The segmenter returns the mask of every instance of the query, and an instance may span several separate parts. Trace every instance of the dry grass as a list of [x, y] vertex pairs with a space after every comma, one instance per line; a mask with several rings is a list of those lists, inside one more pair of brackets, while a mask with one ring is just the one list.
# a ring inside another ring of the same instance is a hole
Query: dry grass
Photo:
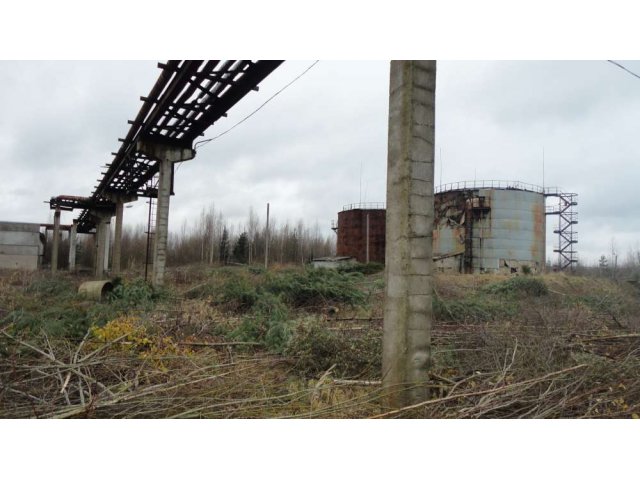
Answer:
[[[433, 330], [431, 400], [399, 410], [386, 409], [379, 380], [371, 369], [346, 379], [339, 374], [351, 356], [333, 351], [337, 360], [314, 372], [300, 369], [300, 358], [273, 354], [249, 342], [238, 342], [227, 336], [241, 320], [207, 298], [184, 298], [181, 294], [209, 278], [201, 268], [194, 268], [193, 277], [187, 269], [174, 273], [176, 283], [172, 294], [147, 312], [126, 321], [117, 316], [100, 331], [92, 330], [82, 339], [57, 338], [43, 333], [17, 331], [2, 318], [32, 299], [27, 289], [43, 275], [12, 274], [0, 276], [0, 416], [8, 418], [390, 418], [628, 418], [640, 415], [640, 331], [638, 327], [638, 292], [631, 287], [604, 280], [557, 275], [543, 277], [550, 293], [539, 298], [517, 293], [487, 294], [487, 285], [507, 279], [487, 276], [437, 276], [436, 289], [440, 304]], [[368, 335], [365, 347], [380, 342], [382, 299], [379, 274], [362, 279], [362, 288], [369, 293], [366, 307], [333, 306], [326, 311], [319, 307], [315, 315], [328, 332], [350, 338]], [[364, 348], [361, 355], [376, 356], [376, 348]], [[333, 343], [333, 348], [343, 348], [349, 341]], [[41, 297], [51, 303], [55, 297]], [[312, 355], [299, 348], [300, 355]]]

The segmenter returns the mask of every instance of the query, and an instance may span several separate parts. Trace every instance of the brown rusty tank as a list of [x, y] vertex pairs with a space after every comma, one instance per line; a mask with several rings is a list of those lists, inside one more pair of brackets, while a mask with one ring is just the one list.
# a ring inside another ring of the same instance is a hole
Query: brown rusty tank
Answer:
[[358, 262], [367, 263], [367, 218], [368, 220], [368, 261], [373, 262], [385, 263], [385, 245], [386, 211], [383, 204], [378, 203], [372, 204], [361, 204], [346, 205], [338, 215], [337, 240], [337, 255], [354, 257]]

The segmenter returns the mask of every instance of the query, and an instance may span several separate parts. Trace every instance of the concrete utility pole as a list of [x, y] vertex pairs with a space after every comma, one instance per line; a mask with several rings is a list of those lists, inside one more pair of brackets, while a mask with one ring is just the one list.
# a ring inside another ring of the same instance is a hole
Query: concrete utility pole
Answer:
[[195, 151], [190, 147], [183, 146], [165, 145], [141, 140], [137, 142], [137, 151], [157, 160], [159, 165], [159, 173], [156, 222], [156, 226], [154, 238], [152, 283], [155, 287], [163, 286], [167, 252], [169, 210], [173, 179], [173, 163], [194, 159]]
[[57, 273], [60, 239], [60, 220], [61, 212], [59, 208], [56, 208], [54, 215], [53, 241], [52, 245], [51, 266], [51, 273]]
[[426, 386], [431, 359], [432, 287], [432, 237], [434, 212], [433, 191], [434, 169], [435, 111], [436, 61], [391, 61], [390, 73], [386, 229], [385, 298], [383, 341], [383, 366], [382, 379], [390, 407], [400, 407], [427, 400], [429, 392]]
[[269, 247], [269, 203], [267, 203], [266, 225], [265, 236], [265, 269], [268, 269]]

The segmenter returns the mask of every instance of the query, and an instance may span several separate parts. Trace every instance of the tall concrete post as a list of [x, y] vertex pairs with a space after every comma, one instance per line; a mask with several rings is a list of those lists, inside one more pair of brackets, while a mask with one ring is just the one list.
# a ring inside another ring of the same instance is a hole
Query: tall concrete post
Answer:
[[166, 264], [170, 199], [172, 193], [173, 175], [173, 164], [194, 158], [196, 151], [189, 147], [159, 144], [149, 141], [141, 140], [137, 142], [137, 151], [157, 160], [159, 168], [159, 175], [155, 233], [154, 238], [152, 284], [161, 287], [164, 283], [164, 276]]
[[99, 215], [95, 235], [96, 248], [95, 277], [99, 279], [103, 278], [105, 272], [108, 268], [108, 244], [110, 233], [110, 216], [104, 215]]
[[123, 217], [124, 203], [121, 201], [117, 201], [116, 204], [115, 227], [113, 247], [112, 270], [113, 275], [119, 275], [121, 267], [121, 245], [122, 229]]
[[75, 271], [76, 261], [77, 239], [77, 220], [74, 219], [69, 233], [69, 271], [73, 272]]
[[268, 269], [269, 257], [269, 242], [270, 238], [269, 223], [269, 203], [267, 203], [266, 223], [265, 232], [265, 270]]
[[51, 273], [57, 273], [60, 241], [60, 220], [61, 212], [59, 208], [56, 208], [54, 215], [53, 241], [52, 245], [51, 266]]
[[432, 237], [434, 212], [433, 191], [434, 165], [436, 61], [391, 61], [390, 73], [386, 229], [385, 297], [383, 338], [383, 387], [387, 390], [389, 407], [398, 407], [416, 403], [428, 399], [428, 371], [431, 360], [432, 286]]
[[103, 264], [104, 272], [108, 272], [109, 268], [110, 251], [111, 235], [111, 217], [105, 219], [104, 234], [104, 260]]

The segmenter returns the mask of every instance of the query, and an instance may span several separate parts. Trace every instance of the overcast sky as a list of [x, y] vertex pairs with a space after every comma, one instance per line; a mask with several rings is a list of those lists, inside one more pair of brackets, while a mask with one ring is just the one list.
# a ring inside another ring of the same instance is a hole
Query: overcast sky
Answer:
[[[640, 249], [640, 218], [633, 202], [638, 185], [637, 160], [640, 155], [640, 80], [606, 61], [554, 62], [520, 61], [438, 62], [436, 114], [436, 183], [478, 179], [506, 179], [542, 185], [542, 151], [545, 155], [545, 184], [579, 194], [579, 258], [588, 263], [611, 251], [612, 238], [622, 258], [631, 249]], [[232, 132], [200, 148], [195, 159], [184, 163], [177, 172], [170, 214], [171, 229], [177, 231], [185, 219], [195, 218], [201, 209], [213, 203], [233, 224], [244, 221], [251, 205], [263, 216], [267, 201], [277, 222], [303, 220], [311, 226], [317, 221], [323, 233], [330, 234], [330, 224], [345, 203], [385, 201], [389, 62], [321, 61], [305, 75]], [[97, 181], [101, 166], [110, 161], [128, 127], [127, 120], [134, 118], [141, 104], [138, 97], [148, 93], [159, 73], [155, 62], [0, 62], [0, 221], [46, 222], [52, 217], [44, 201], [55, 195], [89, 195]], [[239, 121], [314, 62], [310, 60], [286, 62], [229, 112], [229, 116], [209, 129], [205, 137], [215, 136]], [[125, 225], [144, 223], [146, 208], [143, 198], [125, 210]], [[549, 224], [547, 239], [549, 257], [556, 239]], [[626, 67], [640, 74], [640, 62], [621, 61]], [[73, 215], [63, 211], [63, 223], [70, 223]]]

